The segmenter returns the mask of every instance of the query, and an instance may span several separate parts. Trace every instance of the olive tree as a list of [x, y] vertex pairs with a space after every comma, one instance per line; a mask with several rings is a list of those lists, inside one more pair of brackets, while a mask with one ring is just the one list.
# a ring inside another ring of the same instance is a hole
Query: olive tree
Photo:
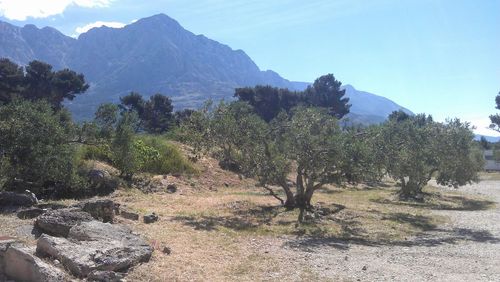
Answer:
[[[303, 221], [304, 211], [312, 208], [311, 200], [315, 191], [322, 188], [326, 184], [341, 184], [346, 181], [364, 180], [371, 170], [370, 150], [365, 150], [365, 138], [358, 132], [345, 132], [338, 125], [336, 119], [324, 110], [300, 107], [294, 110], [291, 116], [283, 112], [269, 123], [250, 111], [246, 105], [240, 102], [229, 105], [221, 104], [211, 112], [193, 114], [189, 122], [183, 126], [184, 132], [188, 133], [190, 144], [205, 147], [207, 151], [223, 152], [217, 155], [221, 161], [229, 156], [236, 163], [241, 172], [254, 178], [286, 207], [291, 209], [300, 208], [299, 221]], [[287, 198], [281, 199], [271, 186], [279, 186]], [[295, 174], [294, 181], [287, 180], [291, 173]]]
[[424, 115], [411, 116], [400, 114], [393, 114], [388, 121], [381, 128], [379, 143], [380, 156], [389, 175], [400, 182], [401, 189], [399, 193], [402, 199], [422, 199], [422, 188], [434, 177], [438, 184], [457, 187], [478, 180], [477, 174], [482, 168], [482, 156], [475, 148], [473, 140], [474, 136], [468, 124], [457, 119], [442, 123], [433, 121], [432, 117]]

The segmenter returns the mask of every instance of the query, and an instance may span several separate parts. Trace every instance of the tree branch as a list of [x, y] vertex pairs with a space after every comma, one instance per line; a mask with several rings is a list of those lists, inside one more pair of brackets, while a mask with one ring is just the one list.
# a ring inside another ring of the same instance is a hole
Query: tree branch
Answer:
[[268, 191], [269, 191], [270, 195], [277, 199], [281, 202], [281, 205], [284, 205], [285, 201], [277, 195], [274, 191], [275, 190], [273, 190], [265, 185], [261, 186]]

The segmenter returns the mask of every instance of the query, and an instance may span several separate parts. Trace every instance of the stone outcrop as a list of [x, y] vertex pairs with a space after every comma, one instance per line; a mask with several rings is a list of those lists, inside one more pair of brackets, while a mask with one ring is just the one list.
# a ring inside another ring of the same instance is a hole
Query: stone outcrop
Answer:
[[110, 222], [112, 223], [114, 218], [115, 206], [114, 202], [108, 199], [104, 199], [100, 200], [94, 200], [83, 202], [82, 206], [82, 210], [88, 213], [93, 217], [98, 220], [102, 220], [104, 222]]
[[58, 260], [77, 277], [86, 277], [94, 271], [121, 271], [126, 270], [132, 266], [149, 260], [152, 254], [153, 250], [149, 244], [126, 228], [122, 226], [117, 226], [106, 223], [92, 221], [90, 222], [83, 222], [72, 227], [67, 238], [59, 238], [46, 235], [42, 235], [39, 239], [37, 245], [37, 253], [41, 255], [49, 256]]
[[[54, 210], [33, 208], [21, 211], [18, 215], [23, 218], [35, 216], [40, 213], [35, 222], [35, 228], [43, 233], [38, 239], [36, 248], [36, 256], [32, 254], [35, 250], [28, 249], [15, 245], [15, 240], [9, 237], [0, 237], [0, 282], [10, 278], [19, 281], [68, 281], [63, 271], [57, 267], [66, 269], [78, 278], [87, 279], [86, 281], [121, 281], [125, 275], [124, 271], [137, 264], [149, 261], [153, 251], [152, 247], [143, 239], [124, 226], [111, 224], [114, 214], [116, 205], [110, 200], [90, 200], [71, 207]], [[40, 258], [53, 258], [55, 267]]]
[[25, 209], [24, 209], [20, 211], [17, 213], [17, 217], [21, 219], [31, 219], [35, 218], [39, 216], [45, 212], [43, 209], [34, 207], [29, 208]]
[[32, 254], [34, 250], [10, 242], [0, 241], [0, 276], [3, 275], [0, 279], [11, 279], [17, 281], [30, 281], [39, 282], [52, 281], [56, 282], [61, 281], [69, 281], [63, 271], [55, 267], [50, 265]]
[[27, 190], [23, 193], [19, 193], [4, 191], [5, 192], [0, 192], [0, 207], [30, 207], [37, 204], [39, 202], [38, 201], [35, 195], [28, 190]]
[[63, 237], [67, 237], [70, 229], [77, 224], [83, 222], [87, 222], [95, 219], [88, 213], [81, 210], [77, 208], [62, 208], [64, 209], [52, 210], [47, 212], [38, 217], [34, 225], [44, 233], [49, 234], [55, 236]]
[[120, 212], [120, 216], [126, 219], [138, 221], [139, 219], [139, 214], [127, 209], [121, 209]]

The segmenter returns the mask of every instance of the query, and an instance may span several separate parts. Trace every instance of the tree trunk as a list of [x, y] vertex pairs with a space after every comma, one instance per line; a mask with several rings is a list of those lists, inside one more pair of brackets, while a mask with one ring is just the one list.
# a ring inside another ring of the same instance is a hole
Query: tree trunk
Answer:
[[424, 187], [411, 179], [406, 183], [402, 182], [401, 191], [399, 192], [399, 196], [401, 200], [421, 200], [422, 198], [422, 188]]
[[286, 195], [286, 200], [284, 204], [285, 207], [290, 210], [295, 208], [296, 207], [296, 203], [294, 195], [292, 191], [287, 187], [283, 187], [283, 189]]
[[300, 209], [299, 215], [298, 218], [298, 222], [301, 223], [303, 222], [304, 218], [304, 214], [305, 208], [301, 206]]
[[306, 190], [304, 197], [305, 205], [307, 209], [311, 209], [312, 208], [311, 201], [312, 197], [314, 193], [314, 188], [311, 187]]

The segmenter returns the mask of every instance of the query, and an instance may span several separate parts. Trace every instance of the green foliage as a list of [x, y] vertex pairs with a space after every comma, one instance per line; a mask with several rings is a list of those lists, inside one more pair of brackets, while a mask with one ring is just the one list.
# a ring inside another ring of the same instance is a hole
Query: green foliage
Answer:
[[146, 132], [154, 134], [160, 134], [168, 131], [173, 126], [175, 122], [173, 113], [173, 107], [171, 99], [168, 97], [160, 94], [156, 94], [151, 96], [149, 101], [145, 103], [144, 112], [141, 118], [144, 122], [144, 127]]
[[[491, 120], [490, 128], [499, 132], [500, 132], [500, 114], [496, 114], [494, 115], [490, 115], [490, 122]], [[495, 96], [496, 109], [500, 110], [500, 91], [496, 97]]]
[[[284, 112], [268, 123], [255, 114], [247, 103], [235, 102], [230, 104], [221, 103], [212, 109], [208, 106], [202, 111], [193, 113], [188, 121], [182, 125], [186, 140], [194, 147], [197, 153], [209, 152], [213, 154], [221, 161], [221, 165], [231, 164], [230, 169], [237, 169], [246, 175], [256, 177], [261, 185], [282, 201], [284, 205], [290, 208], [300, 207], [301, 211], [301, 221], [304, 209], [311, 209], [311, 199], [315, 191], [328, 183], [339, 183], [364, 179], [370, 169], [367, 164], [375, 158], [367, 158], [366, 155], [371, 155], [362, 138], [354, 132], [345, 132], [340, 129], [335, 118], [324, 111], [312, 108], [302, 107], [295, 109], [291, 117]], [[268, 185], [279, 185], [286, 195], [286, 201], [280, 199]], [[296, 187], [290, 187], [287, 177], [293, 171], [296, 175]]]
[[125, 112], [122, 116], [117, 125], [115, 136], [112, 143], [113, 163], [116, 167], [126, 179], [131, 179], [133, 175], [139, 171], [141, 167], [141, 157], [134, 146], [135, 134], [134, 126], [137, 121], [137, 114], [133, 111], [131, 112]]
[[121, 103], [119, 106], [122, 112], [128, 112], [135, 111], [140, 119], [140, 125], [139, 129], [148, 132], [146, 133], [158, 134], [165, 133], [175, 125], [175, 121], [173, 113], [173, 106], [170, 98], [161, 94], [156, 94], [150, 97], [149, 101], [145, 101], [139, 93], [132, 92], [128, 95], [120, 98]]
[[[384, 163], [387, 171], [392, 177], [400, 181], [402, 189], [401, 196], [405, 198], [418, 196], [423, 188], [434, 175], [439, 185], [451, 185], [457, 187], [478, 180], [477, 174], [482, 168], [483, 164], [481, 154], [474, 147], [473, 134], [468, 124], [455, 120], [443, 123], [434, 122], [430, 116], [418, 115], [414, 117], [398, 118], [391, 119], [381, 127], [379, 143], [380, 152], [385, 152], [379, 156]], [[398, 117], [394, 113], [392, 117]]]
[[118, 111], [119, 109], [117, 105], [110, 103], [106, 103], [100, 105], [95, 113], [95, 117], [94, 120], [95, 124], [99, 127], [99, 133], [101, 138], [109, 139], [113, 136], [115, 127], [117, 123], [118, 119]]
[[249, 103], [254, 109], [255, 113], [267, 122], [269, 122], [277, 116], [282, 111], [289, 113], [292, 108], [300, 104], [305, 102], [303, 93], [297, 92], [293, 92], [287, 89], [277, 88], [270, 86], [256, 86], [254, 87], [237, 88], [235, 91], [234, 97], [236, 97], [241, 101]]
[[340, 90], [341, 82], [336, 80], [332, 74], [328, 74], [320, 77], [310, 86], [304, 92], [293, 92], [287, 89], [276, 88], [269, 86], [261, 86], [241, 88], [236, 89], [234, 96], [240, 100], [249, 103], [253, 108], [256, 114], [267, 122], [269, 122], [278, 116], [280, 112], [290, 113], [293, 108], [301, 105], [319, 108], [326, 108], [329, 114], [339, 119], [348, 113], [350, 108], [349, 99], [345, 97], [345, 90]]
[[62, 103], [65, 99], [72, 100], [79, 94], [83, 93], [90, 87], [85, 83], [84, 76], [68, 69], [53, 71], [51, 65], [36, 60], [29, 63], [25, 68], [23, 73], [23, 68], [5, 58], [0, 61], [0, 75], [1, 79], [0, 86], [0, 103], [7, 104], [15, 97], [20, 97], [32, 101], [44, 100], [50, 103], [54, 109], [58, 109], [62, 107]]
[[113, 154], [111, 148], [109, 144], [103, 143], [105, 144], [93, 145], [85, 145], [81, 147], [81, 158], [85, 160], [97, 160], [105, 162], [109, 164], [113, 164]]
[[146, 161], [143, 166], [143, 171], [154, 174], [159, 174], [182, 173], [192, 174], [197, 172], [193, 166], [183, 155], [175, 145], [169, 142], [164, 138], [160, 136], [146, 135], [142, 135], [138, 137], [143, 144], [143, 145], [148, 147], [150, 152], [150, 157], [146, 158]]
[[1, 152], [0, 165], [4, 181], [4, 187], [8, 189], [24, 189], [28, 187], [36, 194], [43, 195], [49, 190], [58, 194], [62, 195], [74, 189], [80, 189], [84, 185], [82, 180], [76, 175], [77, 167], [75, 160], [75, 147], [71, 143], [74, 128], [65, 111], [54, 111], [47, 102], [30, 102], [22, 100], [15, 100], [8, 104], [0, 107], [0, 147]]
[[329, 114], [334, 116], [339, 119], [348, 114], [351, 106], [348, 102], [349, 102], [349, 98], [344, 97], [346, 90], [340, 90], [341, 82], [336, 80], [333, 74], [327, 74], [316, 79], [312, 86], [308, 87], [305, 92], [308, 104], [317, 107], [322, 107], [327, 108]]
[[23, 84], [24, 77], [23, 68], [14, 63], [7, 59], [3, 58], [0, 61], [0, 105], [10, 103], [14, 97], [19, 97], [21, 92]]

